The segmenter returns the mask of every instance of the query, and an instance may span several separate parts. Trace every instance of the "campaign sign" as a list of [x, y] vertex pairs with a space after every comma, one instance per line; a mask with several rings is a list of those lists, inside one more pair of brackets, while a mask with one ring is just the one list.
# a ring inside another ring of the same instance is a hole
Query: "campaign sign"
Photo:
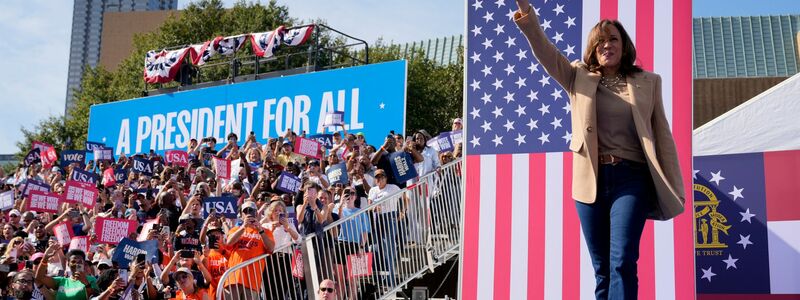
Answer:
[[120, 169], [114, 169], [114, 176], [116, 183], [121, 184], [125, 183], [125, 180], [126, 182], [128, 176], [128, 172], [127, 169], [118, 168]]
[[78, 163], [81, 169], [85, 167], [85, 161], [86, 155], [85, 151], [77, 150], [61, 150], [61, 156], [60, 165], [62, 169], [66, 169], [70, 164], [74, 163]]
[[88, 141], [86, 141], [85, 146], [86, 152], [94, 153], [94, 150], [99, 149], [105, 147], [105, 145], [104, 143], [100, 143]]
[[463, 142], [463, 130], [457, 130], [455, 131], [451, 131], [450, 133], [450, 137], [453, 144], [454, 146]]
[[89, 251], [89, 237], [87, 236], [75, 236], [77, 237], [72, 237], [70, 241], [68, 251], [73, 250], [80, 250], [84, 252], [84, 253], [88, 253]]
[[389, 155], [389, 159], [392, 170], [395, 177], [396, 181], [400, 183], [417, 177], [416, 169], [413, 164], [413, 160], [409, 154], [400, 150]]
[[204, 218], [207, 218], [212, 208], [218, 213], [222, 215], [227, 218], [236, 219], [238, 210], [237, 202], [237, 198], [233, 197], [208, 197], [204, 199], [203, 206], [203, 214]]
[[288, 172], [284, 171], [279, 175], [278, 180], [277, 189], [287, 193], [296, 193], [300, 188], [301, 181], [299, 177], [295, 176]]
[[133, 159], [133, 163], [132, 168], [135, 173], [140, 173], [147, 176], [152, 176], [153, 174], [154, 166], [153, 168], [153, 164], [152, 160], [136, 157], [134, 158]]
[[102, 218], [98, 217], [95, 222], [95, 230], [97, 237], [97, 242], [99, 243], [118, 244], [123, 238], [127, 238], [131, 233], [136, 231], [138, 225], [137, 221], [133, 220], [106, 218]]
[[53, 166], [53, 164], [57, 161], [58, 157], [56, 153], [56, 151], [54, 147], [50, 147], [40, 152], [41, 156], [40, 158], [44, 167], [49, 168]]
[[298, 154], [315, 158], [320, 159], [321, 157], [319, 153], [320, 143], [315, 140], [300, 137], [296, 137], [295, 143], [294, 152]]
[[112, 261], [117, 263], [120, 268], [128, 268], [129, 264], [136, 259], [139, 254], [145, 254], [146, 256], [145, 261], [155, 263], [157, 258], [156, 254], [158, 251], [158, 241], [154, 240], [151, 240], [140, 242], [125, 237], [120, 241], [112, 256]]
[[449, 132], [444, 132], [435, 138], [435, 142], [438, 147], [440, 153], [441, 152], [451, 152], [455, 149], [451, 139], [451, 133]]
[[50, 185], [40, 181], [32, 179], [28, 179], [23, 190], [23, 196], [26, 197], [30, 194], [31, 191], [34, 191], [49, 192], [51, 188]]
[[114, 157], [113, 148], [109, 147], [103, 147], [101, 148], [95, 149], [93, 150], [94, 160], [98, 162], [101, 161], [113, 162], [114, 161]]
[[33, 164], [41, 162], [40, 150], [38, 149], [32, 149], [32, 150], [28, 152], [23, 161], [25, 167], [26, 166], [27, 167], [33, 165]]
[[138, 238], [137, 236], [137, 241], [143, 241], [147, 240], [149, 233], [158, 222], [160, 220], [156, 219], [150, 219], [142, 224], [142, 229], [139, 233]]
[[69, 245], [74, 234], [71, 224], [68, 222], [63, 222], [54, 226], [53, 229], [54, 235], [61, 246]]
[[340, 164], [333, 165], [329, 167], [326, 173], [329, 183], [333, 184], [340, 183], [344, 185], [348, 185], [348, 176], [346, 167], [346, 163], [338, 163]]
[[114, 170], [113, 168], [109, 167], [103, 173], [103, 186], [108, 187], [112, 186], [116, 184], [116, 180]]
[[234, 133], [241, 137], [246, 136], [253, 130], [258, 143], [265, 144], [268, 138], [281, 136], [289, 129], [311, 135], [336, 132], [342, 128], [324, 126], [325, 116], [334, 111], [345, 112], [343, 116], [344, 130], [365, 133], [367, 140], [380, 141], [391, 130], [405, 131], [406, 102], [406, 79], [407, 61], [400, 60], [390, 62], [251, 81], [146, 97], [129, 100], [93, 105], [90, 109], [88, 140], [103, 140], [113, 147], [116, 155], [123, 153], [140, 153], [152, 149], [160, 154], [167, 150], [186, 149], [190, 139], [208, 136], [223, 140], [228, 133]]
[[32, 149], [39, 149], [40, 151], [40, 153], [44, 153], [48, 148], [52, 148], [52, 145], [39, 141], [33, 141], [32, 144]]
[[63, 202], [83, 204], [85, 207], [90, 208], [94, 207], [97, 198], [99, 193], [94, 184], [72, 180], [68, 180], [64, 187], [64, 193], [62, 194]]
[[169, 150], [165, 152], [165, 157], [167, 164], [170, 164], [182, 167], [188, 167], [188, 155], [186, 151], [180, 150]]
[[333, 146], [333, 135], [331, 134], [320, 134], [316, 135], [311, 135], [306, 138], [311, 139], [317, 141], [323, 147], [327, 149], [331, 149]]
[[343, 126], [344, 124], [344, 112], [342, 111], [333, 111], [335, 112], [330, 112], [325, 116], [324, 125], [326, 127], [339, 126]]
[[53, 213], [58, 213], [60, 198], [58, 194], [54, 193], [39, 191], [30, 191], [29, 196], [29, 200], [27, 204], [26, 210], [31, 211]]
[[96, 184], [98, 179], [96, 174], [91, 172], [76, 168], [74, 168], [73, 167], [71, 176], [69, 179], [81, 182], [91, 183], [92, 184]]
[[231, 160], [225, 159], [221, 159], [216, 157], [212, 157], [214, 169], [218, 178], [225, 179], [231, 179]]
[[0, 211], [4, 210], [8, 210], [12, 209], [15, 203], [15, 199], [14, 198], [15, 194], [15, 190], [9, 190], [0, 194]]

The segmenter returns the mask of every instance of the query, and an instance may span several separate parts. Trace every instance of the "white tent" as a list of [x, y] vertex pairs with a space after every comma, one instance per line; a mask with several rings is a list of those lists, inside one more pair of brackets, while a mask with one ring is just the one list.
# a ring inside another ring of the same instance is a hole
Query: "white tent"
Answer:
[[793, 150], [800, 149], [800, 73], [793, 76], [698, 128], [693, 131], [693, 155], [697, 156], [786, 150]]

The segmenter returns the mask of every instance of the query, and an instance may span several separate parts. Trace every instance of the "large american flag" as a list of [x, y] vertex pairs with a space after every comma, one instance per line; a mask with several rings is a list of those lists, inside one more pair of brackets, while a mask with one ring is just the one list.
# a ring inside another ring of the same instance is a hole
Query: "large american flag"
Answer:
[[[516, 5], [513, 1], [467, 0], [466, 88], [467, 93], [465, 146], [467, 157], [467, 177], [460, 286], [461, 299], [593, 299], [595, 279], [571, 195], [572, 153], [567, 149], [571, 136], [569, 100], [565, 91], [544, 70], [534, 58], [527, 41], [512, 20]], [[635, 42], [641, 67], [662, 75], [664, 104], [676, 142], [686, 191], [691, 192], [691, 129], [692, 125], [691, 86], [691, 0], [534, 0], [533, 4], [545, 32], [570, 60], [581, 59], [589, 29], [602, 18], [619, 19]], [[641, 243], [641, 257], [639, 261], [639, 299], [691, 299], [695, 297], [692, 210], [687, 212], [672, 220], [660, 222], [648, 221]], [[691, 194], [687, 194], [687, 207], [691, 208]]]

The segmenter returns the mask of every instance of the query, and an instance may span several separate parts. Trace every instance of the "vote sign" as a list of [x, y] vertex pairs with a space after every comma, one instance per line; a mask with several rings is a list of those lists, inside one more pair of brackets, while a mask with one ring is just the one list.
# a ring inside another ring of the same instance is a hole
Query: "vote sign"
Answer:
[[26, 210], [31, 211], [51, 213], [58, 213], [60, 198], [58, 194], [48, 192], [38, 191], [31, 191], [29, 196], [29, 200], [27, 203]]
[[325, 116], [324, 122], [324, 126], [326, 127], [337, 126], [343, 126], [344, 124], [344, 112], [342, 111], [335, 111], [331, 112], [327, 112], [329, 113]]
[[301, 179], [288, 172], [284, 171], [279, 175], [277, 189], [283, 191], [287, 193], [296, 193], [300, 189]]
[[98, 191], [93, 184], [71, 180], [68, 180], [64, 186], [63, 201], [70, 203], [79, 203], [84, 205], [85, 207], [90, 208], [94, 207], [98, 195]]
[[321, 158], [319, 150], [320, 148], [320, 143], [315, 140], [300, 137], [296, 137], [295, 143], [294, 152], [302, 155], [311, 157], [319, 159]]
[[86, 156], [85, 151], [77, 150], [61, 150], [61, 156], [60, 165], [62, 169], [66, 169], [70, 164], [74, 163], [78, 163], [81, 169], [85, 167], [85, 158]]

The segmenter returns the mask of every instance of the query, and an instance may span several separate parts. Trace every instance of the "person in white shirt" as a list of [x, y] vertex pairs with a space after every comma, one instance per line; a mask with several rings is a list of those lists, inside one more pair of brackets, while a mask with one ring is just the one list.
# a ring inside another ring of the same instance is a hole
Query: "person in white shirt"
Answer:
[[[380, 203], [376, 208], [376, 214], [374, 222], [377, 226], [373, 233], [375, 235], [373, 240], [377, 242], [379, 247], [386, 255], [383, 256], [385, 261], [381, 264], [389, 274], [386, 280], [385, 284], [389, 286], [394, 286], [395, 282], [394, 272], [396, 252], [397, 226], [398, 220], [402, 220], [405, 216], [404, 208], [408, 207], [407, 198], [402, 194], [396, 194], [402, 190], [397, 186], [393, 184], [387, 184], [387, 178], [384, 170], [379, 169], [375, 171], [376, 185], [369, 190], [368, 200], [370, 204], [376, 202]], [[399, 204], [400, 200], [404, 202], [401, 208]]]
[[413, 135], [415, 148], [423, 158], [423, 161], [414, 164], [418, 174], [421, 177], [435, 170], [441, 166], [437, 151], [431, 147], [426, 145], [430, 137], [424, 130], [420, 130]]

